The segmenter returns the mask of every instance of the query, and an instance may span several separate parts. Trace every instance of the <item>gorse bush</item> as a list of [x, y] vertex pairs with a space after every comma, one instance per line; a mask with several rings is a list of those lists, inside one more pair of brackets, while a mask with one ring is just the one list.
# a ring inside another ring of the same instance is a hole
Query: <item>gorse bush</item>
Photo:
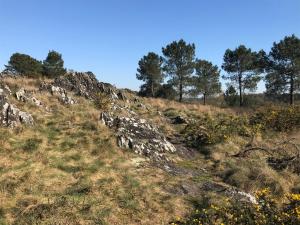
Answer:
[[219, 206], [211, 204], [207, 204], [207, 202], [198, 205], [197, 209], [185, 220], [178, 218], [170, 224], [175, 225], [187, 225], [212, 224], [235, 225], [243, 224], [264, 225], [300, 224], [300, 194], [289, 194], [285, 196], [284, 203], [283, 205], [278, 204], [274, 196], [270, 193], [269, 189], [264, 189], [257, 192], [255, 196], [256, 200], [256, 203], [245, 202], [234, 200], [226, 199], [223, 205]]
[[211, 115], [205, 114], [198, 119], [196, 123], [191, 123], [186, 126], [182, 133], [184, 134], [189, 145], [194, 147], [198, 147], [202, 145], [215, 144], [224, 141], [230, 137], [234, 135], [249, 136], [251, 135], [251, 129], [250, 129], [247, 117], [241, 116], [237, 116], [220, 113], [213, 117]]
[[286, 132], [294, 130], [300, 127], [300, 106], [278, 107], [273, 106], [271, 107], [261, 107], [257, 112], [252, 115], [237, 115], [220, 113], [216, 115], [212, 116], [208, 114], [201, 115], [195, 122], [188, 124], [182, 132], [185, 137], [188, 144], [194, 147], [219, 143], [225, 141], [229, 138], [235, 136], [250, 137], [258, 132], [266, 132], [272, 130], [282, 132]]
[[300, 127], [300, 106], [291, 106], [287, 107], [272, 106], [268, 107], [263, 107], [259, 109], [258, 110], [250, 119], [250, 124], [252, 125], [256, 125], [260, 126], [263, 130], [270, 129], [281, 132], [284, 131], [290, 131]]

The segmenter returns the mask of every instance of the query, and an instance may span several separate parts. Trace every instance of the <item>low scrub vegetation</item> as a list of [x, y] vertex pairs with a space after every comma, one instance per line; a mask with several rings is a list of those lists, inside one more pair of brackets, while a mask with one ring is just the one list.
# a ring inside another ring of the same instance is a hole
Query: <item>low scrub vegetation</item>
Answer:
[[217, 204], [209, 202], [206, 198], [201, 201], [196, 202], [196, 209], [187, 220], [185, 220], [178, 218], [170, 224], [175, 225], [188, 225], [211, 224], [221, 224], [232, 225], [249, 224], [264, 225], [287, 224], [300, 224], [300, 194], [287, 194], [283, 200], [285, 204], [278, 204], [278, 200], [268, 189], [264, 189], [255, 193], [255, 203], [245, 202], [241, 202], [229, 199], [224, 199]]
[[263, 107], [259, 108], [254, 114], [254, 115], [250, 117], [250, 123], [251, 125], [255, 125], [260, 127], [264, 130], [272, 130], [282, 132], [286, 132], [295, 130], [299, 128], [300, 126], [300, 106], [292, 106], [288, 107], [284, 106], [278, 106], [270, 105], [272, 106]]
[[204, 114], [195, 119], [195, 121], [188, 124], [182, 132], [182, 133], [186, 138], [188, 144], [194, 147], [199, 147], [206, 145], [216, 144], [225, 141], [231, 137], [239, 136], [246, 137], [251, 137], [259, 133], [266, 133], [270, 131], [278, 132], [290, 132], [300, 127], [300, 107], [298, 106], [283, 107], [279, 106], [273, 106], [271, 107], [263, 107], [252, 113], [240, 115], [220, 113], [212, 115], [210, 114]]

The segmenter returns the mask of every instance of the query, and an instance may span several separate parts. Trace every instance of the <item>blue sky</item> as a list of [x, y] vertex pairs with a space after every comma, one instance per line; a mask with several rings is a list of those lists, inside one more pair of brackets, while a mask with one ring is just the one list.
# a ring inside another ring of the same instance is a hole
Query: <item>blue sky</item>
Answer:
[[[81, 71], [93, 71], [100, 81], [108, 82], [122, 88], [126, 87], [137, 90], [140, 84], [135, 77], [138, 60], [144, 55], [151, 51], [161, 54], [161, 47], [175, 40], [184, 39], [188, 42], [195, 42], [197, 49], [197, 58], [206, 59], [220, 66], [225, 50], [243, 44], [255, 50], [263, 49], [268, 51], [274, 41], [278, 41], [286, 35], [296, 34], [300, 38], [300, 0], [159, 0], [37, 0], [0, 0], [0, 26], [1, 30], [0, 39], [0, 69], [3, 69], [12, 53], [17, 52], [28, 54], [40, 60], [45, 58], [49, 50], [53, 49], [62, 53], [67, 68]], [[264, 90], [261, 83], [259, 90]]]

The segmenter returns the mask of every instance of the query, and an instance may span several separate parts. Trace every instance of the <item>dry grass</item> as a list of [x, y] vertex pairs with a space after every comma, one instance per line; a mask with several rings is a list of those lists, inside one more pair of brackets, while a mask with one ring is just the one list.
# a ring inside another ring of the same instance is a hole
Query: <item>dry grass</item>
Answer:
[[158, 224], [165, 224], [176, 214], [182, 215], [186, 210], [187, 204], [184, 199], [166, 193], [162, 188], [161, 181], [166, 179], [169, 175], [145, 162], [143, 168], [132, 161], [137, 156], [129, 152], [119, 149], [116, 145], [113, 133], [107, 128], [98, 122], [99, 112], [93, 104], [82, 98], [76, 97], [80, 104], [69, 106], [63, 106], [56, 97], [46, 93], [37, 92], [37, 81], [26, 79], [7, 79], [6, 81], [14, 91], [21, 87], [34, 91], [34, 96], [43, 102], [44, 107], [39, 107], [26, 103], [15, 101], [14, 96], [10, 96], [10, 101], [17, 105], [20, 109], [32, 113], [36, 123], [34, 127], [20, 127], [14, 130], [0, 129], [1, 136], [0, 141], [0, 204], [4, 219], [9, 224], [30, 224], [34, 222], [40, 224]]
[[176, 101], [163, 99], [157, 98], [143, 98], [144, 101], [152, 107], [154, 107], [161, 111], [164, 111], [170, 108], [172, 108], [181, 111], [188, 111], [198, 113], [209, 113], [228, 112], [233, 112], [229, 109], [224, 109], [217, 107], [209, 105], [203, 105], [195, 103], [180, 103]]
[[[0, 127], [0, 224], [58, 224], [166, 224], [177, 216], [182, 217], [191, 210], [191, 204], [184, 195], [180, 193], [180, 184], [200, 185], [208, 181], [234, 186], [246, 191], [253, 192], [266, 186], [279, 195], [290, 191], [295, 187], [300, 187], [300, 178], [288, 170], [276, 171], [270, 168], [266, 162], [266, 156], [260, 153], [256, 153], [245, 159], [230, 157], [249, 142], [249, 138], [234, 136], [225, 142], [209, 147], [210, 155], [197, 154], [191, 159], [181, 158], [175, 154], [176, 165], [182, 173], [175, 176], [152, 165], [149, 161], [130, 152], [120, 149], [116, 146], [114, 133], [99, 122], [99, 113], [94, 104], [81, 97], [73, 96], [79, 103], [71, 106], [62, 105], [56, 97], [44, 92], [39, 92], [38, 87], [40, 82], [32, 79], [19, 79], [7, 78], [3, 81], [10, 86], [13, 92], [17, 91], [20, 87], [33, 91], [35, 97], [42, 101], [43, 107], [38, 107], [28, 103], [18, 102], [13, 95], [9, 96], [9, 100], [22, 110], [32, 114], [35, 121], [34, 127], [19, 127], [13, 130]], [[184, 125], [174, 125], [169, 122], [169, 118], [181, 114], [193, 119], [204, 112], [213, 116], [219, 113], [247, 113], [247, 111], [220, 108], [195, 104], [180, 103], [170, 100], [139, 98], [146, 108], [138, 107], [139, 103], [122, 103], [140, 116], [153, 122], [167, 135], [178, 134]], [[267, 134], [269, 139], [267, 144], [272, 145], [274, 141], [287, 137], [282, 134]], [[218, 201], [220, 193], [199, 191], [199, 195], [210, 196], [213, 200]], [[266, 143], [266, 137], [258, 137], [255, 144]], [[299, 141], [299, 131], [290, 135]], [[135, 97], [130, 95], [131, 100]]]

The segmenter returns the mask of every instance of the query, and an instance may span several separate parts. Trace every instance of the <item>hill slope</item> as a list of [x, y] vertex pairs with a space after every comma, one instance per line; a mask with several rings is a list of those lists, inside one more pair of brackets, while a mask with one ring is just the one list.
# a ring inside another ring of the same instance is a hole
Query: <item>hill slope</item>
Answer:
[[[98, 82], [91, 73], [73, 73], [57, 79], [42, 81], [19, 77], [2, 77], [0, 84], [0, 105], [2, 113], [0, 117], [3, 125], [0, 130], [0, 224], [167, 224], [175, 218], [187, 216], [193, 207], [193, 203], [204, 196], [216, 202], [229, 197], [248, 202], [255, 201], [253, 194], [257, 190], [269, 186], [275, 194], [282, 195], [298, 187], [300, 183], [297, 168], [277, 170], [268, 164], [269, 155], [262, 151], [254, 151], [244, 156], [236, 155], [246, 146], [258, 146], [270, 149], [280, 145], [273, 140], [287, 140], [285, 144], [291, 146], [285, 154], [296, 155], [299, 142], [297, 130], [293, 133], [277, 132], [253, 134], [254, 127], [247, 123], [248, 112], [238, 113], [232, 110], [194, 104], [181, 104], [176, 102], [158, 99], [144, 99], [127, 90], [119, 90], [108, 84]], [[291, 135], [296, 138], [293, 143], [289, 142]]]

